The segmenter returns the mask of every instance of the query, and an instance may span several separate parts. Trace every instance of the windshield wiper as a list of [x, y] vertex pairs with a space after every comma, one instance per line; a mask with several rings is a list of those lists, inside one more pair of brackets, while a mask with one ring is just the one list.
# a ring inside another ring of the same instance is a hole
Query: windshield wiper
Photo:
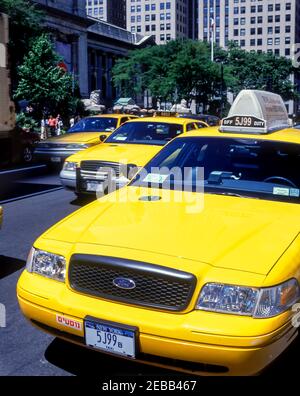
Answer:
[[261, 199], [252, 195], [244, 195], [236, 193], [231, 192], [219, 191], [210, 191], [206, 193], [218, 195], [229, 196], [242, 198], [246, 198]]
[[240, 174], [238, 177], [233, 174], [232, 172], [222, 171], [212, 171], [209, 175], [208, 179], [207, 180], [208, 184], [221, 184], [223, 180], [228, 179], [239, 180], [241, 176]]

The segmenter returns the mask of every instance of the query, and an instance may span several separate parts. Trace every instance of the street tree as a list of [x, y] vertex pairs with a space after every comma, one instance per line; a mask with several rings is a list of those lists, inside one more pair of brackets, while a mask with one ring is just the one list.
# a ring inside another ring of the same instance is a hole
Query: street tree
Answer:
[[55, 51], [52, 42], [47, 34], [43, 34], [33, 41], [30, 51], [25, 55], [23, 64], [18, 69], [18, 74], [19, 80], [17, 88], [15, 92], [14, 98], [18, 100], [25, 99], [31, 103], [35, 111], [35, 116], [40, 118], [45, 110], [49, 113], [58, 114], [65, 116], [76, 111], [76, 107], [80, 103], [79, 98], [73, 96], [72, 92], [73, 84], [72, 75], [58, 65], [63, 60]]
[[234, 77], [231, 81], [230, 89], [235, 95], [242, 89], [258, 89], [271, 91], [282, 96], [284, 100], [295, 99], [297, 95], [294, 84], [291, 81], [289, 77], [295, 71], [290, 59], [283, 57], [273, 55], [275, 54], [264, 53], [248, 52], [244, 50], [232, 43], [230, 43], [227, 53], [227, 57], [225, 61], [231, 68], [232, 73]]
[[216, 46], [214, 62], [211, 61], [210, 46], [206, 42], [187, 40], [172, 40], [166, 44], [137, 50], [130, 52], [128, 57], [118, 61], [113, 70], [113, 79], [115, 86], [119, 88], [122, 95], [130, 96], [140, 94], [146, 89], [151, 90], [151, 95], [161, 100], [174, 102], [181, 99], [189, 101], [193, 99], [205, 109], [211, 107], [220, 113], [220, 102], [226, 103], [226, 92], [230, 91], [235, 95], [242, 89], [262, 89], [269, 90], [282, 95], [285, 100], [296, 98], [295, 88], [289, 78], [293, 71], [292, 62], [286, 58], [264, 53], [247, 52], [232, 43], [229, 44], [228, 51]]
[[8, 48], [9, 52], [11, 80], [14, 88], [16, 87], [17, 81], [17, 69], [21, 64], [26, 53], [28, 53], [32, 39], [38, 37], [43, 32], [43, 28], [42, 24], [44, 15], [42, 11], [38, 9], [36, 5], [32, 1], [24, 0], [1, 0], [1, 11], [5, 13], [9, 16], [9, 43]]

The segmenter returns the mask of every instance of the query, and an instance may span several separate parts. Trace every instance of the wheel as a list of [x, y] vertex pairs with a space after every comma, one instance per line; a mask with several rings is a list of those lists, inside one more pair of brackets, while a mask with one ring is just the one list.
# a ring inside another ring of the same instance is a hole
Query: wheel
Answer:
[[29, 146], [25, 146], [27, 147], [24, 147], [22, 154], [22, 159], [24, 163], [31, 163], [33, 160], [33, 149]]

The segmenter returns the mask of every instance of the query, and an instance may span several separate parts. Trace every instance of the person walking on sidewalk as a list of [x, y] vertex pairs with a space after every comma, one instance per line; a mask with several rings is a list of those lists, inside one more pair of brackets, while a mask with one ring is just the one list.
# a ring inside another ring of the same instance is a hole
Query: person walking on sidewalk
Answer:
[[51, 114], [48, 120], [48, 124], [50, 132], [51, 137], [56, 135], [56, 130], [57, 120], [58, 119], [54, 118]]
[[47, 139], [47, 122], [45, 117], [44, 114], [41, 120], [41, 140], [43, 140]]
[[60, 114], [58, 114], [56, 118], [56, 135], [59, 135], [57, 136], [61, 135], [61, 130], [63, 126], [63, 124], [62, 120], [60, 116]]

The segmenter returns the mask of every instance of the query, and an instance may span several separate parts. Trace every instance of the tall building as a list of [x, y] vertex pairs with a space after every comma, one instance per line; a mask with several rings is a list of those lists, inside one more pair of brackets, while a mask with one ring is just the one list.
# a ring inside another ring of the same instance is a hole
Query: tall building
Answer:
[[298, 0], [204, 0], [199, 2], [199, 39], [210, 41], [213, 30], [214, 41], [222, 47], [226, 47], [228, 41], [233, 41], [246, 50], [254, 50], [260, 52], [268, 52], [283, 56], [291, 56], [292, 52], [292, 46], [296, 43], [297, 15], [299, 19], [299, 9], [300, 5]]
[[[200, 40], [213, 41], [222, 47], [226, 47], [229, 41], [233, 41], [242, 48], [248, 51], [265, 52], [280, 56], [284, 56], [289, 58], [293, 57], [295, 44], [300, 43], [300, 0], [199, 0], [199, 19], [198, 23], [199, 35]], [[290, 114], [295, 113], [294, 104], [290, 101], [288, 108]]]
[[126, 0], [86, 0], [86, 11], [88, 16], [96, 18], [101, 20], [120, 27], [126, 29]]
[[159, 0], [127, 0], [127, 29], [134, 33], [138, 33], [144, 35], [153, 35], [157, 44], [162, 44], [172, 39], [185, 38], [189, 36], [189, 5], [194, 2], [190, 0], [171, 0], [167, 1]]

